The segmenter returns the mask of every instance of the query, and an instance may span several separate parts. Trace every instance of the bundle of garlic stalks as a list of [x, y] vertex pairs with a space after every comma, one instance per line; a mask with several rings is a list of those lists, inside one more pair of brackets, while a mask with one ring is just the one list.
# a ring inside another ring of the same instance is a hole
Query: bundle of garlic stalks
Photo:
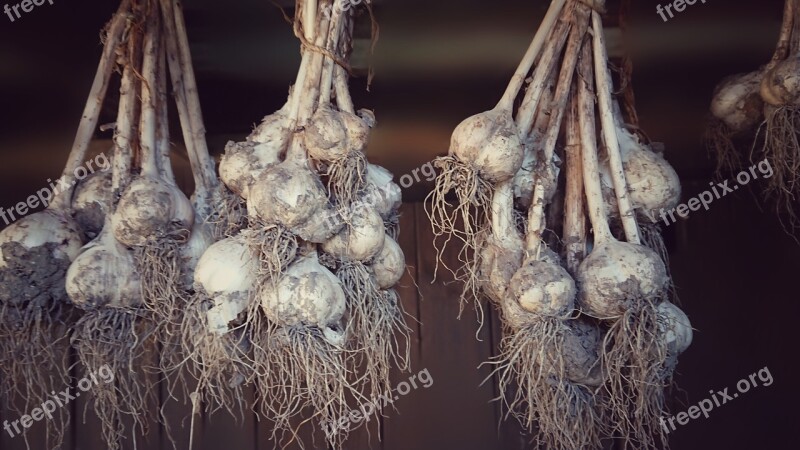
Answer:
[[[11, 409], [22, 415], [50, 400], [52, 392], [62, 390], [69, 382], [68, 348], [69, 328], [73, 321], [75, 312], [72, 308], [64, 285], [68, 270], [88, 238], [96, 235], [96, 215], [104, 213], [104, 205], [111, 196], [109, 191], [91, 193], [92, 187], [107, 185], [108, 177], [100, 172], [86, 179], [75, 189], [77, 176], [86, 157], [115, 65], [114, 60], [128, 25], [125, 12], [130, 2], [124, 1], [119, 12], [106, 28], [103, 52], [66, 166], [58, 185], [68, 189], [58, 189], [45, 210], [23, 218], [4, 229], [0, 235], [0, 340], [1, 358], [0, 395]], [[58, 408], [47, 423], [48, 448], [60, 448], [69, 415], [68, 408]]]
[[[96, 109], [102, 104], [112, 67], [118, 67], [121, 74], [119, 108], [115, 127], [111, 184], [90, 181], [78, 188], [84, 203], [103, 213], [101, 225], [95, 238], [80, 250], [65, 275], [66, 292], [72, 304], [84, 311], [72, 329], [71, 341], [87, 374], [108, 366], [114, 374], [114, 383], [97, 385], [92, 391], [94, 409], [102, 423], [103, 435], [109, 448], [119, 448], [127, 432], [137, 428], [144, 433], [148, 408], [155, 404], [154, 379], [146, 370], [157, 365], [168, 372], [180, 365], [183, 313], [199, 258], [212, 243], [237, 222], [236, 199], [229, 199], [214, 173], [214, 167], [204, 143], [203, 129], [182, 17], [177, 0], [125, 0], [112, 21], [101, 65], [105, 83], [89, 101]], [[196, 187], [191, 202], [178, 186], [171, 167], [168, 116], [168, 65]], [[79, 130], [79, 142], [89, 142], [97, 122], [97, 109]], [[70, 162], [80, 163], [84, 156], [75, 153]], [[206, 329], [196, 328], [193, 337]]]
[[[360, 404], [390, 392], [389, 370], [393, 364], [405, 370], [408, 360], [407, 329], [397, 294], [393, 289], [405, 270], [403, 253], [395, 240], [400, 191], [387, 170], [367, 162], [365, 151], [375, 119], [370, 110], [355, 111], [348, 89], [348, 62], [352, 44], [355, 9], [335, 8], [332, 0], [298, 0], [293, 30], [302, 43], [302, 63], [285, 107], [265, 118], [244, 142], [229, 142], [220, 165], [221, 178], [229, 188], [246, 200], [250, 219], [250, 227], [211, 248], [202, 259], [215, 249], [217, 262], [229, 257], [248, 269], [225, 285], [206, 291], [227, 303], [229, 317], [236, 317], [251, 341], [254, 371], [263, 414], [276, 422], [275, 436], [279, 438], [286, 432], [292, 434], [293, 420], [311, 413], [310, 423], [333, 423], [353, 408], [352, 402]], [[339, 446], [347, 434], [344, 429], [327, 434], [331, 445]], [[203, 260], [197, 274], [205, 269]]]
[[[438, 235], [463, 242], [465, 266], [454, 270], [466, 284], [464, 299], [480, 289], [498, 307], [505, 328], [499, 355], [493, 362], [504, 406], [535, 436], [536, 445], [546, 448], [599, 448], [604, 438], [618, 437], [634, 448], [655, 448], [668, 445], [658, 420], [664, 412], [664, 390], [671, 381], [677, 357], [691, 342], [691, 328], [685, 315], [668, 300], [671, 282], [662, 256], [643, 244], [640, 221], [652, 210], [675, 205], [681, 192], [677, 177], [671, 166], [625, 127], [614, 98], [601, 21], [603, 1], [554, 0], [501, 102], [492, 110], [464, 120], [454, 132], [449, 155], [438, 160], [441, 170], [428, 212]], [[454, 207], [445, 195], [453, 189], [457, 195]]]
[[[717, 86], [711, 105], [712, 119], [706, 133], [707, 145], [717, 156], [717, 171], [720, 175], [728, 171], [735, 172], [741, 170], [746, 158], [753, 162], [766, 158], [774, 169], [765, 193], [768, 199], [775, 199], [778, 210], [787, 212], [792, 226], [797, 224], [794, 209], [800, 189], [800, 75], [800, 3], [796, 0], [785, 0], [783, 19], [776, 51], [768, 63], [754, 72], [733, 75], [725, 79]], [[745, 148], [740, 150], [735, 147], [741, 141]]]

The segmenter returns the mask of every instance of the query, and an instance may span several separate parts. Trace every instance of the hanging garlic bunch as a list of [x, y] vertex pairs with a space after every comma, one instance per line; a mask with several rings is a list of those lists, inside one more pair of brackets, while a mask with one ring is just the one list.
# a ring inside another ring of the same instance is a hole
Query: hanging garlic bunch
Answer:
[[[8, 407], [22, 415], [49, 399], [52, 391], [68, 384], [69, 365], [66, 346], [67, 328], [72, 318], [65, 282], [70, 264], [78, 257], [85, 238], [97, 233], [96, 224], [102, 225], [106, 197], [80, 194], [89, 190], [82, 186], [101, 179], [101, 175], [87, 179], [79, 186], [74, 200], [76, 174], [86, 158], [89, 144], [99, 120], [100, 108], [104, 100], [114, 67], [114, 58], [129, 24], [124, 12], [129, 2], [123, 1], [119, 11], [106, 28], [103, 52], [66, 166], [58, 186], [70, 186], [58, 191], [45, 210], [20, 219], [0, 232], [0, 355], [0, 397]], [[54, 448], [61, 446], [64, 431], [69, 419], [69, 411], [63, 408], [54, 413], [54, 420], [47, 422], [48, 445]], [[81, 211], [88, 197], [97, 202], [100, 210], [90, 222], [82, 220]]]
[[[160, 10], [162, 19], [160, 31], [163, 35], [166, 60], [184, 141], [192, 171], [195, 189], [191, 198], [191, 209], [194, 219], [191, 228], [184, 233], [188, 236], [171, 255], [178, 268], [171, 276], [172, 291], [166, 293], [152, 308], [161, 319], [163, 327], [159, 338], [165, 355], [161, 359], [161, 369], [168, 374], [175, 373], [176, 378], [169, 388], [182, 384], [183, 376], [179, 369], [186, 367], [198, 383], [196, 390], [201, 399], [212, 398], [208, 408], [216, 409], [220, 404], [232, 412], [234, 404], [242, 408], [241, 381], [240, 366], [226, 364], [229, 355], [236, 355], [235, 361], [241, 361], [241, 349], [247, 345], [241, 334], [218, 346], [221, 325], [227, 327], [218, 316], [212, 328], [206, 326], [214, 301], [208, 296], [219, 293], [218, 287], [208, 286], [209, 278], [215, 271], [214, 265], [222, 262], [211, 253], [205, 256], [215, 243], [223, 242], [241, 229], [245, 213], [242, 202], [222, 185], [216, 175], [213, 161], [209, 155], [186, 28], [180, 4], [174, 0], [158, 0], [156, 8]], [[158, 123], [163, 131], [160, 135], [165, 164], [168, 165], [169, 149], [167, 117], [166, 69], [162, 67], [158, 80], [163, 90], [159, 105], [163, 112]], [[171, 296], [172, 302], [163, 300], [165, 295]]]
[[[671, 283], [663, 258], [642, 243], [639, 220], [647, 217], [656, 209], [673, 207], [680, 197], [678, 178], [672, 167], [637, 136], [628, 132], [615, 108], [600, 14], [604, 6], [602, 1], [554, 0], [498, 108], [506, 113], [486, 116], [492, 121], [480, 127], [481, 132], [503, 130], [504, 143], [519, 147], [522, 161], [509, 176], [498, 179], [482, 168], [477, 178], [462, 170], [453, 171], [452, 158], [463, 161], [465, 123], [455, 129], [451, 155], [442, 159], [440, 176], [428, 210], [438, 234], [459, 239], [471, 259], [455, 273], [465, 284], [464, 299], [479, 289], [498, 307], [504, 324], [504, 335], [494, 364], [505, 406], [535, 437], [536, 443], [547, 448], [601, 448], [601, 440], [615, 436], [644, 448], [654, 448], [664, 440], [658, 425], [664, 403], [664, 388], [668, 384], [678, 356], [691, 343], [691, 327], [681, 311], [667, 300]], [[459, 202], [454, 206], [445, 202], [444, 193], [455, 188]], [[595, 131], [595, 109], [599, 109], [601, 130]], [[484, 149], [498, 140], [481, 136]], [[531, 77], [520, 102], [516, 102], [527, 77]], [[463, 229], [454, 230], [455, 217], [464, 221]], [[663, 248], [656, 230], [652, 231], [654, 243]], [[473, 169], [482, 160], [472, 155]], [[516, 162], [517, 158], [506, 157], [504, 163]]]
[[[735, 172], [743, 168], [746, 154], [751, 164], [766, 159], [774, 171], [765, 190], [766, 196], [776, 199], [778, 210], [787, 212], [793, 227], [796, 221], [795, 199], [800, 187], [800, 124], [797, 119], [800, 107], [800, 10], [797, 0], [785, 0], [783, 19], [776, 48], [771, 60], [759, 69], [752, 72], [733, 75], [722, 80], [716, 88], [710, 107], [711, 118], [706, 135], [707, 146], [717, 155], [717, 174], [728, 171]], [[735, 143], [740, 140], [748, 140], [745, 154], [738, 150]]]
[[[118, 201], [110, 207], [99, 236], [83, 250], [68, 272], [67, 290], [73, 303], [86, 311], [78, 323], [72, 340], [85, 367], [94, 368], [107, 364], [118, 372], [114, 384], [95, 394], [94, 406], [104, 425], [104, 435], [109, 446], [115, 448], [126, 431], [120, 419], [125, 415], [135, 415], [134, 425], [144, 427], [142, 411], [152, 391], [151, 378], [126, 368], [148, 369], [152, 362], [145, 361], [150, 344], [157, 343], [162, 350], [158, 368], [166, 377], [169, 393], [183, 381], [182, 369], [187, 361], [199, 363], [188, 368], [200, 381], [201, 391], [223, 377], [205, 377], [206, 359], [220, 356], [208, 347], [208, 335], [218, 330], [225, 315], [209, 314], [208, 293], [219, 294], [218, 286], [208, 285], [209, 266], [198, 276], [194, 271], [211, 245], [240, 226], [242, 209], [218, 180], [204, 140], [204, 131], [182, 14], [177, 0], [136, 0], [122, 11], [131, 23], [120, 60], [123, 69], [120, 108], [116, 125], [114, 169], [109, 190]], [[167, 78], [168, 68], [195, 183], [195, 190], [191, 202], [177, 185], [170, 162]], [[231, 398], [225, 383], [210, 395], [225, 406]], [[237, 353], [246, 344], [241, 341], [225, 346], [223, 351]], [[206, 323], [215, 323], [210, 331]]]
[[[103, 438], [110, 449], [119, 449], [126, 434], [134, 430], [126, 427], [123, 417], [134, 416], [132, 426], [145, 431], [146, 405], [153, 400], [153, 385], [142, 367], [151, 364], [153, 327], [144, 305], [143, 282], [135, 253], [117, 238], [120, 209], [126, 196], [122, 195], [120, 200], [111, 205], [105, 215], [102, 229], [97, 237], [83, 248], [70, 267], [66, 277], [66, 290], [72, 304], [85, 312], [74, 326], [71, 341], [85, 370], [90, 373], [108, 365], [114, 375], [114, 383], [95, 386], [91, 394], [94, 410], [101, 421]], [[153, 105], [155, 93], [142, 85], [135, 74], [140, 73], [153, 89], [157, 70], [157, 45], [153, 17], [144, 15], [145, 6], [137, 2], [124, 2], [116, 17], [128, 23], [118, 62], [122, 68], [119, 109], [114, 139], [114, 158], [111, 187], [113, 198], [120, 198], [120, 194], [127, 193], [127, 205], [137, 204], [146, 187], [132, 179], [133, 154], [140, 151], [142, 164], [154, 164], [156, 143]], [[136, 101], [140, 95], [143, 101], [141, 117], [137, 117]], [[135, 217], [135, 223], [144, 223], [148, 217]], [[157, 169], [150, 172], [143, 166], [143, 172], [158, 175]], [[143, 44], [145, 51], [144, 64], [140, 50]], [[167, 184], [163, 191], [172, 192]], [[146, 29], [143, 43], [142, 28]]]
[[[248, 246], [247, 258], [257, 262], [255, 287], [246, 287], [258, 300], [238, 303], [222, 309], [226, 317], [234, 317], [251, 339], [263, 414], [276, 422], [275, 437], [292, 428], [292, 421], [308, 407], [320, 422], [336, 421], [354, 407], [346, 401], [361, 403], [389, 391], [389, 370], [393, 362], [405, 369], [407, 362], [407, 331], [399, 303], [391, 290], [405, 271], [404, 257], [396, 240], [397, 211], [401, 201], [400, 190], [387, 170], [368, 163], [365, 153], [374, 118], [369, 110], [355, 111], [348, 89], [346, 68], [352, 31], [352, 11], [335, 8], [331, 0], [310, 0], [297, 2], [295, 30], [302, 41], [302, 63], [285, 106], [262, 121], [244, 142], [229, 142], [219, 167], [222, 181], [246, 201], [251, 225], [239, 235]], [[346, 429], [326, 436], [337, 447], [346, 436]]]

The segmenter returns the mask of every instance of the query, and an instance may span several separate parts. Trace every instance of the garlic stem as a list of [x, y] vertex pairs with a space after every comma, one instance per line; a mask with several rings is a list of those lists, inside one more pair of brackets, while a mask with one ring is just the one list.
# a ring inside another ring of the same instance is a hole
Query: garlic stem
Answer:
[[[132, 153], [131, 142], [133, 138], [137, 93], [137, 89], [133, 66], [135, 54], [128, 44], [126, 54], [126, 62], [123, 72], [120, 90], [120, 100], [114, 138], [115, 147], [112, 174], [112, 187], [114, 198], [118, 197], [127, 186], [130, 180], [132, 161]], [[112, 215], [107, 212], [107, 216]]]
[[580, 135], [580, 146], [583, 177], [588, 213], [593, 230], [595, 247], [614, 240], [610, 230], [605, 212], [605, 204], [603, 198], [600, 176], [600, 170], [597, 153], [597, 138], [595, 124], [595, 96], [593, 90], [593, 67], [591, 63], [592, 53], [588, 42], [583, 46], [579, 68], [579, 76], [575, 78], [578, 85], [578, 120]]
[[[304, 87], [310, 71], [314, 56], [316, 53], [306, 47], [305, 43], [301, 43], [301, 50], [302, 58], [294, 86], [291, 93], [290, 108], [288, 117], [291, 129], [295, 129], [300, 113], [302, 100], [305, 96]], [[304, 15], [299, 19], [303, 25], [305, 39], [310, 43], [309, 35], [313, 35], [312, 25], [306, 25], [310, 23], [308, 8], [309, 2], [313, 1], [316, 5], [316, 1], [310, 0], [306, 0], [306, 3], [298, 3], [298, 5], [303, 4], [306, 6], [302, 9]], [[296, 8], [298, 11], [302, 8]]]
[[[532, 128], [528, 137], [528, 141], [535, 143], [540, 142], [541, 138], [546, 134], [551, 118], [550, 113], [553, 102], [555, 88], [557, 81], [556, 73], [551, 73], [544, 87], [539, 101]], [[525, 147], [533, 147], [533, 145], [529, 145]]]
[[627, 241], [634, 244], [640, 244], [641, 240], [634, 212], [631, 204], [630, 195], [626, 181], [617, 132], [618, 126], [614, 117], [611, 92], [611, 79], [607, 65], [608, 60], [601, 17], [598, 12], [592, 11], [595, 76], [597, 87], [597, 97], [604, 140], [608, 154], [610, 170], [621, 218]]
[[142, 110], [140, 122], [140, 145], [142, 152], [141, 166], [142, 175], [154, 178], [160, 178], [157, 150], [157, 118], [156, 114], [157, 88], [157, 74], [158, 66], [157, 61], [159, 53], [158, 31], [159, 27], [159, 18], [155, 10], [151, 10], [146, 21], [146, 29], [144, 41], [144, 53], [142, 70], [143, 86], [141, 94]]
[[179, 53], [175, 27], [172, 0], [160, 0], [162, 14], [164, 18], [164, 29], [166, 36], [167, 57], [173, 93], [176, 104], [183, 137], [191, 167], [195, 186], [195, 195], [200, 195], [208, 190], [202, 168], [199, 164], [191, 119], [189, 117], [189, 109], [181, 66], [181, 59]]
[[523, 138], [527, 136], [531, 127], [544, 89], [551, 74], [556, 66], [558, 56], [561, 52], [567, 39], [574, 10], [569, 10], [562, 15], [555, 28], [533, 74], [533, 79], [527, 88], [526, 93], [518, 111], [516, 120], [520, 133]]
[[[324, 62], [322, 80], [320, 89], [321, 91], [319, 103], [320, 107], [324, 105], [330, 104], [332, 95], [332, 86], [334, 75], [335, 66], [338, 66], [338, 63], [326, 56]], [[338, 45], [341, 32], [341, 19], [342, 13], [341, 9], [334, 6], [330, 22], [327, 49], [335, 56], [338, 56]]]
[[160, 159], [160, 168], [163, 180], [175, 185], [177, 185], [171, 163], [170, 153], [171, 155], [168, 113], [167, 92], [167, 82], [164, 37], [162, 34], [160, 41], [158, 58], [157, 63], [157, 82], [156, 86], [157, 102], [156, 110], [157, 124], [157, 146]]
[[581, 143], [578, 99], [575, 88], [573, 86], [573, 94], [566, 120], [566, 144], [565, 148], [566, 164], [566, 176], [564, 226], [564, 235], [566, 259], [566, 264], [569, 271], [574, 274], [586, 254], [586, 237], [583, 176], [581, 158]]
[[[355, 109], [348, 85], [349, 75], [344, 68], [337, 64], [334, 68], [334, 80], [338, 110], [354, 114]], [[336, 54], [342, 55], [347, 59], [351, 50], [349, 48], [352, 41], [353, 31], [352, 15], [344, 15], [341, 19], [341, 29], [339, 43]]]
[[300, 112], [302, 94], [301, 92], [311, 64], [312, 52], [304, 48], [302, 50], [302, 58], [297, 77], [291, 93], [290, 106], [288, 118], [290, 124], [290, 128], [294, 129]]
[[498, 109], [504, 109], [511, 110], [515, 100], [536, 59], [541, 53], [547, 38], [554, 29], [560, 14], [567, 0], [553, 0], [550, 6], [524, 56], [510, 82], [503, 96], [496, 107]]
[[[545, 173], [553, 173], [554, 154], [575, 73], [580, 48], [588, 29], [588, 16], [582, 8], [579, 13], [572, 16], [574, 23], [570, 31], [566, 51], [561, 66], [556, 88], [551, 107], [550, 122], [544, 141], [541, 164]], [[536, 179], [533, 201], [529, 209], [528, 220], [527, 248], [530, 257], [538, 256], [544, 224], [544, 209], [546, 205], [546, 183], [557, 183], [541, 173]]]
[[497, 185], [492, 198], [491, 225], [493, 235], [501, 239], [508, 239], [518, 235], [512, 212], [513, 208], [513, 180], [508, 180]]
[[[320, 89], [320, 81], [322, 74], [322, 68], [324, 57], [322, 53], [317, 50], [312, 50], [310, 70], [306, 75], [305, 82], [303, 86], [298, 117], [298, 125], [302, 127], [306, 124], [313, 114], [318, 104]], [[327, 40], [328, 34], [323, 32], [319, 32], [314, 43], [317, 48], [325, 48]], [[329, 25], [330, 20], [322, 14], [319, 23], [318, 30], [327, 30]]]
[[784, 60], [788, 57], [794, 46], [793, 37], [793, 30], [795, 26], [795, 4], [796, 0], [785, 0], [782, 22], [779, 35], [778, 44], [771, 60], [767, 66], [767, 71], [779, 62]]
[[352, 98], [349, 91], [348, 80], [348, 76], [344, 68], [336, 64], [334, 68], [335, 74], [334, 80], [335, 86], [337, 104], [340, 110], [351, 113], [355, 113], [355, 109]]
[[302, 23], [303, 23], [303, 28], [305, 39], [309, 42], [314, 42], [316, 35], [317, 18], [318, 0], [304, 0], [305, 5]]
[[[169, 15], [165, 15], [166, 29], [168, 33], [168, 41], [172, 40], [177, 46], [177, 55], [180, 71], [182, 88], [190, 133], [190, 138], [186, 140], [186, 133], [184, 129], [184, 136], [193, 170], [193, 175], [201, 180], [199, 184], [196, 178], [196, 194], [213, 191], [220, 185], [215, 170], [215, 164], [210, 155], [205, 137], [206, 134], [195, 73], [193, 68], [187, 30], [180, 2], [177, 0], [162, 0], [162, 6], [170, 7]], [[190, 141], [193, 146], [189, 151]], [[166, 3], [171, 1], [171, 5]], [[177, 92], [177, 87], [173, 86]]]
[[126, 27], [128, 23], [130, 0], [123, 0], [119, 8], [111, 20], [103, 50], [87, 102], [84, 108], [79, 126], [63, 174], [65, 181], [72, 187], [58, 193], [51, 204], [51, 208], [68, 211], [73, 192], [74, 172], [84, 162], [89, 145], [99, 120], [100, 111], [107, 92], [111, 76], [115, 67], [115, 54], [119, 45]]

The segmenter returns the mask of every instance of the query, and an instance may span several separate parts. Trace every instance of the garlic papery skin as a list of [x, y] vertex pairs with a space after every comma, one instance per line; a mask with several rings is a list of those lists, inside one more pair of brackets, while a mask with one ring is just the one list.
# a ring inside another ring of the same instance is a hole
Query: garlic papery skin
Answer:
[[681, 195], [681, 186], [679, 176], [671, 165], [660, 155], [645, 147], [638, 138], [626, 130], [619, 128], [618, 133], [622, 158], [626, 180], [628, 184], [631, 200], [636, 208], [646, 213], [656, 211], [672, 209], [678, 205]]
[[335, 110], [327, 104], [318, 109], [312, 117], [311, 121], [303, 134], [303, 138], [310, 157], [316, 160], [330, 162], [342, 159], [352, 152], [363, 152], [367, 146], [369, 138], [370, 128], [366, 122], [358, 116], [348, 112]]
[[213, 301], [213, 305], [206, 314], [210, 331], [219, 334], [224, 334], [230, 331], [230, 323], [234, 321], [249, 308], [249, 300], [255, 291], [258, 281], [258, 264], [245, 240], [239, 236], [224, 239], [213, 244], [205, 251], [198, 262], [194, 272], [194, 281], [196, 290], [203, 292]]
[[576, 289], [575, 283], [567, 271], [559, 265], [543, 261], [527, 261], [512, 278], [506, 295], [519, 304], [522, 309], [541, 317], [563, 317], [570, 313], [575, 307]]
[[760, 95], [761, 82], [764, 74], [760, 71], [735, 75], [724, 80], [717, 86], [711, 105], [711, 112], [713, 116], [725, 123], [729, 129], [736, 133], [740, 133], [754, 128], [761, 120], [764, 102]]
[[282, 326], [313, 326], [321, 329], [330, 328], [337, 329], [344, 314], [346, 306], [345, 295], [340, 282], [336, 276], [320, 264], [316, 252], [296, 260], [287, 270], [275, 286], [264, 290], [260, 298], [262, 308], [270, 320]]
[[688, 316], [678, 307], [670, 302], [662, 302], [657, 309], [659, 317], [659, 331], [663, 334], [669, 350], [671, 354], [678, 355], [686, 351], [691, 344], [693, 339], [693, 330]]
[[595, 247], [579, 266], [576, 278], [579, 288], [579, 303], [584, 313], [596, 318], [607, 320], [619, 318], [629, 309], [642, 300], [657, 301], [664, 293], [669, 281], [665, 265], [659, 256], [653, 251], [643, 246], [617, 241], [609, 241]]
[[146, 176], [141, 176], [132, 181], [122, 196], [115, 212], [112, 216], [112, 229], [117, 240], [127, 246], [142, 246], [156, 239], [183, 236], [183, 240], [187, 239], [194, 222], [194, 208], [189, 200], [178, 187], [171, 183], [167, 183], [157, 178]]
[[185, 245], [181, 246], [181, 253], [183, 264], [182, 274], [184, 289], [190, 290], [194, 283], [194, 274], [199, 261], [209, 248], [215, 241], [212, 229], [207, 223], [195, 222], [189, 239]]
[[383, 246], [379, 253], [375, 256], [372, 267], [377, 282], [380, 289], [388, 289], [396, 285], [405, 273], [405, 257], [399, 244], [393, 239], [386, 234]]
[[265, 222], [279, 224], [290, 230], [301, 226], [309, 220], [311, 216], [319, 211], [328, 204], [327, 194], [318, 176], [309, 169], [305, 161], [287, 160], [266, 170], [258, 179], [251, 189], [247, 205], [250, 212], [256, 215]]
[[472, 116], [464, 120], [457, 126], [452, 135], [449, 153], [465, 163], [470, 163], [483, 179], [493, 183], [499, 183], [513, 178], [521, 167], [524, 156], [523, 147], [518, 129], [510, 113], [506, 110], [496, 109]]
[[72, 214], [83, 230], [87, 238], [94, 239], [101, 232], [105, 222], [105, 217], [111, 209], [113, 192], [111, 171], [96, 172], [80, 182], [76, 187], [72, 202]]
[[3, 254], [3, 246], [12, 243], [16, 243], [27, 249], [31, 249], [49, 244], [54, 246], [53, 257], [73, 261], [79, 254], [83, 245], [83, 235], [77, 222], [73, 219], [56, 210], [46, 209], [46, 210], [24, 217], [0, 231], [0, 268], [7, 267], [6, 258]]
[[73, 304], [84, 310], [92, 310], [100, 308], [109, 308], [128, 309], [143, 306], [141, 280], [132, 253], [117, 241], [110, 232], [102, 232], [99, 238], [87, 245], [69, 268], [66, 278], [66, 290]]
[[337, 234], [322, 245], [323, 251], [341, 260], [350, 261], [366, 261], [378, 254], [384, 244], [386, 236], [383, 219], [374, 209], [367, 207], [361, 207], [351, 211], [350, 218], [345, 219], [346, 226]]
[[366, 186], [362, 201], [370, 205], [377, 210], [382, 217], [386, 218], [399, 209], [402, 204], [402, 190], [397, 184], [393, 182], [393, 176], [389, 171], [382, 167], [374, 164], [368, 164], [366, 174]]

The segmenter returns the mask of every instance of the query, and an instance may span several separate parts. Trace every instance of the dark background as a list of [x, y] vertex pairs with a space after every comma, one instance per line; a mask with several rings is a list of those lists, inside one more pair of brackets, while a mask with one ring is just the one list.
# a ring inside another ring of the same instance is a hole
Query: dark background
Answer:
[[[775, 384], [755, 389], [671, 434], [674, 449], [798, 449], [798, 357], [800, 245], [783, 231], [782, 219], [758, 202], [759, 181], [666, 229], [673, 273], [684, 308], [696, 329], [694, 344], [681, 359], [677, 381], [682, 389], [672, 410], [679, 412], [751, 374], [768, 366]], [[389, 0], [377, 2], [376, 13], [382, 29], [372, 64], [377, 74], [369, 92], [364, 76], [351, 82], [356, 106], [374, 109], [379, 122], [370, 146], [370, 159], [401, 175], [446, 152], [452, 128], [466, 116], [491, 108], [499, 97], [546, 9], [545, 0]], [[685, 200], [703, 190], [716, 177], [701, 138], [714, 85], [726, 75], [755, 69], [770, 58], [778, 33], [783, 2], [776, 0], [711, 0], [691, 6], [665, 24], [656, 13], [657, 0], [635, 0], [624, 43], [632, 49], [635, 67], [634, 84], [642, 126], [653, 140], [666, 142], [666, 155], [682, 177]], [[115, 9], [117, 3], [97, 0], [55, 0], [53, 7], [46, 3], [13, 23], [0, 14], [0, 207], [11, 207], [45, 185], [45, 179], [57, 177], [65, 161], [100, 54], [99, 31]], [[486, 404], [494, 395], [490, 383], [478, 389], [487, 371], [475, 367], [492, 353], [497, 336], [496, 322], [483, 330], [483, 342], [475, 341], [475, 319], [468, 313], [457, 321], [456, 286], [431, 283], [430, 229], [418, 204], [430, 186], [422, 182], [406, 191], [403, 247], [420, 287], [419, 296], [409, 277], [404, 282], [404, 303], [424, 325], [415, 325], [414, 369], [429, 368], [435, 383], [431, 389], [412, 392], [397, 403], [399, 412], [382, 421], [383, 442], [358, 436], [345, 448], [486, 449], [522, 449], [525, 442], [513, 425], [497, 426], [497, 406]], [[268, 0], [186, 0], [186, 15], [210, 146], [218, 154], [228, 139], [243, 137], [259, 119], [282, 105], [299, 63], [298, 44], [276, 6]], [[265, 438], [269, 425], [248, 419], [241, 429], [225, 418], [208, 418], [198, 440], [200, 448], [273, 448]], [[90, 425], [74, 424], [70, 437], [76, 449], [103, 449], [93, 436]], [[356, 67], [366, 68], [368, 23], [361, 17]], [[0, 448], [24, 448], [23, 442], [2, 437]], [[618, 2], [609, 2], [607, 25], [614, 25]], [[189, 180], [182, 157], [175, 158], [180, 180]], [[103, 123], [115, 120], [113, 98], [105, 109]], [[98, 133], [97, 151], [108, 148], [108, 133]], [[618, 54], [621, 42], [611, 31], [611, 54]], [[159, 448], [155, 442], [139, 448]]]

